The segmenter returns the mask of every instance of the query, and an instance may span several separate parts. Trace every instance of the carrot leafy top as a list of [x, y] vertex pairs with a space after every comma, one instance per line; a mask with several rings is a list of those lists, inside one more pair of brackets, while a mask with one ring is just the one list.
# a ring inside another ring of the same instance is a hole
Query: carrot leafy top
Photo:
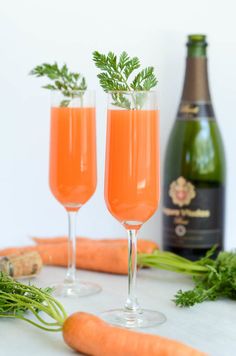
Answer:
[[138, 254], [138, 262], [140, 266], [152, 267], [190, 275], [192, 276], [195, 284], [195, 286], [192, 290], [186, 291], [179, 290], [175, 296], [174, 301], [177, 306], [184, 307], [189, 307], [207, 300], [215, 300], [221, 297], [236, 300], [236, 251], [229, 252], [227, 251], [219, 253], [216, 259], [213, 259], [212, 256], [216, 250], [216, 246], [213, 246], [202, 259], [194, 262], [170, 252], [157, 250], [152, 254]]
[[140, 60], [136, 57], [130, 57], [124, 50], [119, 57], [110, 51], [107, 55], [99, 53], [98, 51], [93, 51], [93, 60], [95, 64], [101, 71], [97, 76], [98, 76], [101, 86], [105, 92], [113, 92], [112, 95], [114, 101], [114, 105], [122, 108], [129, 109], [133, 108], [137, 109], [142, 106], [145, 93], [139, 93], [140, 102], [136, 101], [132, 108], [132, 103], [123, 92], [146, 92], [157, 85], [157, 79], [154, 72], [154, 67], [150, 66], [143, 69], [137, 73], [137, 69], [141, 67]]
[[[0, 272], [0, 317], [9, 318], [17, 318], [25, 321], [46, 331], [60, 331], [67, 315], [63, 307], [51, 294], [53, 288], [46, 288], [42, 289], [31, 285], [27, 285], [16, 281], [5, 273]], [[27, 317], [27, 312], [31, 312], [35, 318], [34, 320]], [[48, 321], [44, 319], [43, 315], [46, 315], [50, 317], [52, 321]], [[40, 312], [46, 313], [41, 316]]]
[[61, 67], [58, 66], [57, 62], [53, 63], [55, 64], [44, 63], [35, 67], [35, 68], [30, 71], [30, 75], [33, 75], [37, 77], [45, 77], [49, 79], [50, 83], [43, 86], [43, 88], [55, 91], [61, 92], [64, 96], [69, 98], [62, 101], [60, 106], [68, 106], [70, 102], [74, 97], [81, 96], [80, 92], [86, 91], [87, 87], [86, 79], [79, 73], [74, 72], [70, 72], [66, 64]]

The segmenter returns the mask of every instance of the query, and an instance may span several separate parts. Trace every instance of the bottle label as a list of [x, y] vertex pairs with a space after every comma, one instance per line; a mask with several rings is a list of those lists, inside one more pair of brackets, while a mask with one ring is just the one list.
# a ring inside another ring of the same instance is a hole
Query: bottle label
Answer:
[[179, 107], [179, 108], [177, 116], [178, 120], [197, 120], [201, 119], [214, 120], [214, 111], [211, 103], [209, 102], [194, 102], [182, 101]]
[[163, 218], [164, 238], [165, 244], [173, 247], [188, 248], [209, 248], [216, 244], [221, 244], [223, 228], [223, 212], [224, 190], [224, 186], [209, 187], [205, 188], [197, 187], [191, 182], [187, 181], [184, 177], [179, 177], [167, 187], [163, 211]]

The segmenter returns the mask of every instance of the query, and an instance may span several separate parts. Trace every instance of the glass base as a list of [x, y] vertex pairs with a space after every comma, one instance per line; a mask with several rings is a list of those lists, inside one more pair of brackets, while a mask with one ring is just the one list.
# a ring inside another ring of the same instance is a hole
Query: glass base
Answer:
[[64, 282], [52, 285], [53, 291], [53, 295], [59, 297], [83, 297], [99, 293], [102, 289], [100, 286], [94, 283], [86, 282], [81, 282], [76, 280], [76, 281], [72, 283]]
[[115, 310], [110, 310], [102, 313], [101, 315], [102, 319], [113, 325], [128, 328], [145, 328], [155, 326], [164, 323], [166, 319], [165, 315], [157, 311], [147, 310], [143, 310], [135, 312], [122, 309], [113, 309]]

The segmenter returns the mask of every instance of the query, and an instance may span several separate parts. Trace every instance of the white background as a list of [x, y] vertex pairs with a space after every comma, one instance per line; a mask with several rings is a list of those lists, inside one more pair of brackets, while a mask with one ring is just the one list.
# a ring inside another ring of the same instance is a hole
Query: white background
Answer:
[[[132, 56], [137, 55], [144, 65], [154, 65], [159, 79], [161, 118], [161, 139], [162, 161], [168, 135], [175, 116], [182, 89], [185, 61], [185, 51], [186, 35], [190, 33], [204, 33], [208, 35], [209, 47], [209, 69], [211, 89], [214, 105], [226, 148], [228, 175], [227, 190], [226, 243], [227, 247], [235, 247], [235, 236], [230, 234], [235, 222], [236, 191], [235, 144], [236, 120], [235, 108], [236, 94], [236, 39], [235, 10], [234, 1], [202, 0], [195, 1], [187, 0], [170, 1], [148, 0], [121, 0], [117, 1], [107, 0], [92, 1], [68, 0], [0, 0], [0, 199], [0, 246], [29, 243], [29, 235], [51, 236], [66, 233], [67, 229], [66, 212], [52, 196], [48, 187], [49, 106], [50, 102], [49, 92], [40, 88], [42, 81], [29, 76], [28, 72], [36, 65], [46, 61], [51, 62], [56, 60], [62, 65], [65, 61], [72, 70], [82, 72], [88, 79], [89, 87], [97, 90], [98, 183], [97, 191], [91, 199], [80, 211], [78, 217], [78, 234], [94, 237], [104, 237], [125, 236], [124, 230], [107, 211], [103, 198], [103, 184], [106, 96], [99, 87], [95, 68], [91, 60], [91, 52], [97, 50], [106, 52], [110, 50], [119, 53], [125, 49]], [[160, 241], [161, 222], [160, 209], [143, 228], [140, 235]]]

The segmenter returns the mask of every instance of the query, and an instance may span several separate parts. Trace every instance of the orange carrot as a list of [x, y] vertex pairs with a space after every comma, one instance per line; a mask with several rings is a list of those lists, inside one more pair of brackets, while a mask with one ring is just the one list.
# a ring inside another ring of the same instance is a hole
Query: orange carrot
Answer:
[[63, 327], [63, 333], [64, 341], [73, 349], [84, 354], [94, 356], [204, 356], [205, 354], [179, 342], [155, 335], [141, 333], [120, 328], [109, 325], [99, 318], [90, 314], [82, 312], [77, 312], [68, 317], [65, 321]]
[[[77, 237], [77, 243], [84, 242], [100, 243], [103, 242], [110, 244], [118, 244], [122, 243], [126, 245], [127, 243], [127, 239], [125, 238], [118, 238], [112, 239], [108, 238], [100, 239], [93, 239], [85, 237]], [[32, 237], [32, 239], [35, 243], [39, 245], [42, 244], [56, 244], [69, 241], [67, 240], [69, 239], [65, 236], [60, 236], [62, 237], [43, 237], [45, 238], [37, 237]], [[146, 251], [146, 247], [151, 253], [153, 250], [158, 248], [158, 245], [154, 242], [149, 240], [139, 239], [138, 240], [138, 248], [141, 250], [138, 252], [150, 253]]]
[[[108, 245], [120, 245], [127, 246], [127, 240], [126, 238], [104, 239], [94, 239], [83, 237], [77, 237], [77, 244], [86, 243], [91, 243], [97, 245], [99, 245], [105, 243]], [[138, 252], [143, 253], [152, 253], [154, 250], [159, 248], [159, 247], [156, 242], [148, 240], [140, 239], [138, 239], [137, 248], [138, 248]], [[63, 242], [67, 244], [68, 238], [63, 236], [61, 237], [41, 238], [35, 237], [31, 238], [36, 242], [37, 245], [46, 244], [58, 244]]]
[[[128, 252], [127, 242], [125, 239], [113, 240], [96, 240], [85, 238], [79, 239], [77, 241], [76, 256], [76, 268], [104, 272], [118, 274], [127, 274], [128, 268], [128, 258], [127, 260]], [[17, 248], [9, 248], [0, 250], [0, 256], [5, 256], [10, 254], [28, 251], [38, 251], [40, 254], [44, 264], [48, 265], [63, 266], [67, 266], [68, 257], [67, 242], [59, 242], [51, 244], [47, 243], [34, 246], [29, 246]], [[154, 242], [143, 240], [138, 240], [138, 251], [144, 253], [152, 253], [158, 246]]]

